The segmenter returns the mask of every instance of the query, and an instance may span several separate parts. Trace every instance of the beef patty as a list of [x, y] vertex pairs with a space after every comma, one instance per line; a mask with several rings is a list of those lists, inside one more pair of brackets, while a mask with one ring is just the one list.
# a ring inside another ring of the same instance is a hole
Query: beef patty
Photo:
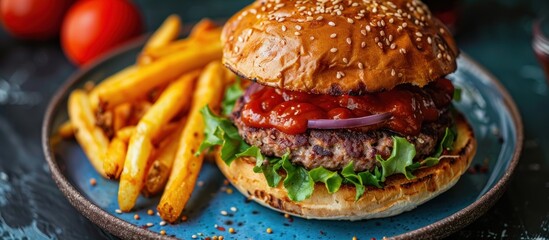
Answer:
[[[372, 170], [378, 164], [375, 157], [378, 153], [385, 158], [390, 156], [393, 144], [392, 136], [399, 135], [388, 130], [381, 129], [369, 131], [359, 131], [348, 129], [336, 129], [332, 130], [310, 129], [305, 133], [293, 135], [284, 133], [274, 128], [256, 128], [245, 125], [241, 119], [241, 112], [243, 105], [243, 97], [235, 105], [231, 118], [238, 129], [240, 135], [246, 143], [260, 148], [261, 152], [267, 156], [275, 156], [280, 157], [290, 150], [291, 162], [302, 166], [309, 170], [321, 166], [330, 170], [340, 170], [350, 162], [354, 161], [354, 171]], [[443, 136], [447, 127], [451, 126], [453, 120], [450, 111], [446, 110], [437, 121], [423, 124], [420, 134], [416, 136], [406, 136], [405, 138], [416, 147], [416, 160], [432, 155]]]

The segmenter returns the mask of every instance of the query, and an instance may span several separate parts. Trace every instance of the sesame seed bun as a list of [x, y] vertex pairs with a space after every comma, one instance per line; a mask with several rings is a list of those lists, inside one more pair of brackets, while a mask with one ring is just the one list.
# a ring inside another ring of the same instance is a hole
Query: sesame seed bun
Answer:
[[436, 79], [455, 71], [456, 67], [455, 59], [459, 51], [447, 28], [433, 16], [424, 4], [417, 0], [369, 1], [348, 0], [310, 1], [259, 0], [244, 9], [231, 18], [225, 25], [222, 35], [224, 46], [223, 62], [230, 69], [241, 76], [269, 86], [290, 90], [320, 94], [360, 94], [391, 89], [397, 85], [407, 83], [419, 86], [423, 86]]
[[447, 155], [454, 155], [458, 158], [443, 158], [436, 166], [418, 169], [413, 173], [416, 177], [410, 180], [406, 179], [402, 174], [393, 175], [387, 178], [383, 188], [368, 187], [362, 198], [355, 202], [355, 187], [343, 184], [337, 193], [329, 194], [323, 184], [317, 183], [311, 198], [298, 202], [294, 202], [289, 199], [282, 183], [273, 188], [269, 187], [263, 175], [253, 172], [254, 164], [247, 160], [239, 159], [232, 162], [230, 166], [226, 165], [217, 153], [216, 162], [222, 172], [233, 185], [243, 194], [261, 204], [278, 211], [305, 218], [316, 219], [357, 220], [393, 216], [412, 209], [444, 192], [453, 186], [468, 168], [476, 151], [477, 146], [472, 129], [465, 119], [461, 115], [456, 118], [457, 136], [453, 150]]

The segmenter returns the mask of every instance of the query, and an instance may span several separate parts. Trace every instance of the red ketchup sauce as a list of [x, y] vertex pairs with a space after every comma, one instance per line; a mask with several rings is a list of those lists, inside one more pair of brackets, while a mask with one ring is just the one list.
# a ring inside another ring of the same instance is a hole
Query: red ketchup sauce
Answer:
[[359, 96], [341, 95], [343, 96], [320, 95], [289, 91], [270, 87], [264, 87], [250, 95], [249, 101], [244, 105], [241, 116], [244, 124], [252, 127], [263, 128], [275, 128], [287, 134], [298, 134], [306, 132], [308, 119], [344, 119], [367, 116], [387, 112], [392, 112], [392, 118], [380, 124], [376, 124], [375, 128], [386, 128], [405, 135], [416, 135], [420, 133], [422, 123], [436, 121], [444, 108], [450, 104], [454, 90], [452, 83], [447, 79], [441, 78], [431, 83], [423, 88], [407, 85], [398, 86], [391, 90]]

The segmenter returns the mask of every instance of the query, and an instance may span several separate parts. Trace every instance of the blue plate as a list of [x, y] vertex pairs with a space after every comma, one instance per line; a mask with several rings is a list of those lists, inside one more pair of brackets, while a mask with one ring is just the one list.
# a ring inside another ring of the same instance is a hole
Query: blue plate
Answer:
[[[125, 238], [158, 238], [160, 230], [165, 230], [168, 236], [189, 239], [194, 235], [198, 238], [220, 236], [241, 239], [247, 238], [260, 239], [266, 238], [333, 239], [350, 239], [354, 236], [363, 239], [390, 237], [403, 238], [424, 238], [445, 236], [465, 226], [487, 211], [502, 194], [517, 163], [523, 140], [523, 131], [520, 116], [514, 103], [506, 91], [496, 79], [463, 53], [458, 60], [458, 70], [450, 76], [455, 85], [463, 89], [462, 99], [456, 106], [467, 118], [473, 126], [478, 142], [478, 150], [472, 165], [488, 165], [488, 171], [483, 173], [466, 173], [453, 188], [416, 209], [394, 217], [361, 221], [326, 221], [284, 217], [281, 213], [270, 210], [248, 200], [232, 187], [224, 184], [224, 177], [213, 163], [204, 164], [198, 183], [184, 213], [188, 218], [185, 222], [160, 226], [161, 219], [156, 214], [149, 216], [146, 210], [155, 209], [159, 199], [139, 198], [135, 212], [119, 214], [114, 211], [118, 208], [117, 199], [118, 182], [102, 179], [90, 165], [82, 150], [74, 140], [57, 142], [52, 140], [57, 129], [67, 118], [67, 97], [71, 90], [82, 87], [86, 81], [99, 82], [106, 77], [133, 63], [143, 44], [142, 40], [128, 45], [72, 77], [58, 92], [49, 105], [43, 127], [43, 141], [44, 151], [54, 179], [62, 191], [74, 206], [92, 221], [115, 235]], [[97, 186], [91, 186], [89, 182], [91, 178], [97, 179]], [[139, 214], [140, 220], [134, 220], [134, 214]], [[228, 228], [232, 228], [237, 232], [230, 234]], [[266, 232], [267, 228], [273, 229], [271, 235]]]

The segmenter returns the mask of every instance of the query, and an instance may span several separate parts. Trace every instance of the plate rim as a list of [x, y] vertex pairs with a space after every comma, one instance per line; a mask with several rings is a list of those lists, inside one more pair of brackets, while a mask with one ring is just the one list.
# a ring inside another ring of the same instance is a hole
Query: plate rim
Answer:
[[[160, 234], [140, 227], [117, 217], [94, 204], [71, 184], [58, 165], [52, 148], [49, 134], [52, 130], [54, 114], [61, 106], [62, 101], [70, 88], [79, 83], [84, 75], [104, 62], [114, 57], [143, 45], [146, 39], [146, 34], [125, 44], [102, 56], [97, 60], [85, 66], [69, 76], [68, 80], [56, 91], [48, 104], [42, 125], [41, 138], [41, 145], [53, 179], [56, 184], [63, 194], [78, 211], [92, 222], [112, 234], [122, 238], [173, 239], [177, 238]], [[522, 149], [524, 133], [521, 115], [511, 96], [501, 82], [491, 73], [465, 53], [461, 52], [460, 58], [476, 71], [485, 76], [501, 94], [504, 101], [504, 105], [509, 109], [516, 132], [517, 143], [511, 160], [504, 175], [481, 197], [457, 212], [438, 221], [412, 231], [389, 237], [391, 239], [439, 238], [447, 236], [468, 225], [477, 219], [493, 206], [505, 191], [509, 181], [518, 163]]]
[[501, 93], [504, 105], [508, 108], [514, 126], [516, 130], [516, 145], [511, 160], [502, 177], [481, 197], [477, 199], [472, 203], [453, 214], [438, 221], [418, 229], [399, 235], [393, 236], [393, 239], [404, 239], [420, 237], [432, 239], [445, 237], [468, 225], [488, 211], [504, 193], [519, 161], [523, 146], [524, 136], [524, 129], [521, 115], [515, 102], [503, 84], [490, 72], [467, 54], [462, 51], [459, 56], [465, 62], [475, 71], [486, 76], [490, 83]]

